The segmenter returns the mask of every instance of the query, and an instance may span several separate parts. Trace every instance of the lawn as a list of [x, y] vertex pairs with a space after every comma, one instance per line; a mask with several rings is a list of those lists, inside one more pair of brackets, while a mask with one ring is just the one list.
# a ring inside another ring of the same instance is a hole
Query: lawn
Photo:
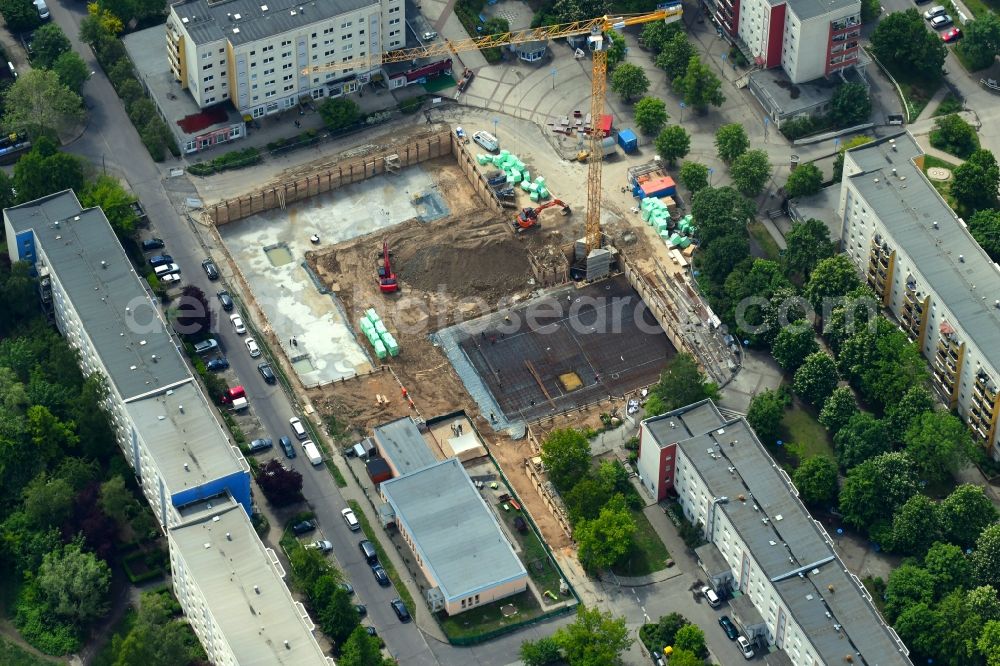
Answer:
[[44, 659], [24, 650], [19, 646], [0, 636], [0, 666], [36, 666], [63, 663], [63, 660], [56, 658]]
[[520, 548], [520, 558], [525, 568], [541, 593], [548, 591], [558, 595], [561, 577], [554, 565], [536, 533], [529, 527], [528, 531], [524, 533], [518, 532], [514, 525], [514, 519], [522, 514], [515, 510], [506, 511], [500, 510], [499, 513], [508, 527], [509, 533], [513, 535]]
[[774, 260], [778, 260], [781, 251], [776, 241], [761, 221], [753, 221], [748, 226], [748, 231], [754, 243], [762, 254], [764, 259]]
[[983, 0], [963, 0], [963, 4], [971, 11], [975, 18], [984, 15], [991, 11], [988, 5], [992, 4], [996, 5], [995, 9], [1000, 10], [1000, 3], [995, 0], [991, 3], [984, 2]]
[[[824, 455], [833, 459], [834, 453], [829, 433], [817, 420], [813, 411], [796, 400], [792, 407], [786, 410], [782, 422], [781, 432], [784, 445], [775, 452], [786, 470], [795, 468], [803, 460], [818, 455]], [[767, 447], [774, 451], [772, 446]]]
[[959, 112], [963, 110], [962, 102], [953, 93], [948, 93], [933, 112], [933, 117], [937, 117]]
[[897, 79], [898, 84], [903, 94], [908, 114], [908, 121], [912, 123], [921, 113], [935, 93], [940, 84], [935, 85], [932, 90], [928, 90], [921, 87], [919, 85]]
[[[946, 201], [952, 209], [956, 209], [957, 204], [950, 192], [950, 181], [940, 181], [928, 179], [931, 184]], [[926, 176], [927, 169], [934, 167], [938, 167], [948, 169], [953, 171], [958, 165], [936, 157], [934, 156], [924, 155], [923, 169]]]
[[365, 514], [357, 501], [349, 500], [349, 504], [353, 510], [367, 539], [373, 543], [377, 551], [379, 560], [393, 584], [395, 589], [408, 608], [416, 608], [413, 598], [395, 568], [393, 563], [388, 557], [380, 539], [369, 523]]
[[632, 516], [637, 528], [633, 536], [633, 546], [631, 552], [618, 564], [612, 567], [612, 571], [618, 575], [634, 577], [652, 574], [665, 568], [669, 554], [664, 544], [641, 509], [632, 509]]
[[[439, 624], [449, 640], [459, 638], [472, 638], [519, 624], [537, 617], [544, 613], [530, 589], [522, 593], [451, 616], [442, 613], [438, 614]], [[517, 613], [510, 617], [504, 617], [499, 608], [511, 604], [517, 609]]]

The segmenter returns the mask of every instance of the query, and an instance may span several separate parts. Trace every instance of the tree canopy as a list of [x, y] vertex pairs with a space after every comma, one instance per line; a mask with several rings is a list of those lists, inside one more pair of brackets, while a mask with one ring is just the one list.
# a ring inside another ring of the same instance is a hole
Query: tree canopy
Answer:
[[727, 163], [731, 163], [749, 148], [749, 139], [745, 129], [742, 124], [736, 123], [731, 123], [719, 127], [715, 135], [715, 144], [717, 151], [718, 157]]
[[820, 424], [827, 428], [833, 435], [837, 434], [850, 420], [859, 411], [852, 390], [848, 387], [837, 387], [824, 404], [818, 418]]
[[663, 44], [660, 52], [655, 61], [657, 67], [663, 69], [671, 80], [678, 81], [684, 77], [693, 57], [696, 57], [696, 50], [685, 34], [678, 32]]
[[816, 455], [806, 459], [793, 473], [793, 481], [803, 501], [808, 504], [815, 507], [825, 509], [835, 506], [838, 492], [838, 476], [836, 463], [828, 457]]
[[574, 526], [573, 535], [578, 547], [579, 559], [587, 570], [596, 571], [610, 567], [618, 562], [632, 549], [632, 536], [636, 530], [636, 526], [624, 498], [621, 494], [616, 494], [601, 510], [594, 520], [582, 520]]
[[609, 612], [602, 612], [596, 608], [588, 608], [583, 604], [579, 604], [577, 612], [577, 619], [572, 623], [557, 630], [552, 639], [560, 646], [567, 661], [571, 664], [583, 666], [614, 666], [622, 663], [621, 656], [633, 642], [623, 618], [616, 618]]
[[812, 327], [804, 320], [799, 320], [781, 328], [772, 345], [772, 355], [782, 368], [793, 373], [801, 366], [809, 355], [819, 350]]
[[883, 423], [867, 412], [856, 412], [833, 438], [838, 462], [843, 470], [848, 470], [873, 457], [891, 450], [891, 443], [887, 438], [885, 428]]
[[952, 475], [969, 459], [974, 446], [968, 429], [957, 416], [941, 411], [927, 411], [915, 419], [904, 434], [905, 449], [913, 460], [922, 479], [932, 482], [944, 481]]
[[880, 62], [897, 76], [905, 76], [905, 80], [917, 80], [936, 81], [940, 79], [946, 55], [946, 48], [938, 35], [927, 30], [924, 20], [916, 9], [911, 8], [904, 12], [894, 12], [887, 15], [880, 20], [871, 37], [871, 45], [874, 55]]
[[836, 364], [832, 357], [827, 352], [819, 351], [806, 357], [794, 376], [793, 387], [796, 394], [804, 400], [821, 408], [826, 400], [837, 386], [838, 378]]
[[748, 422], [754, 430], [760, 440], [766, 444], [771, 444], [779, 438], [783, 416], [788, 402], [787, 397], [781, 392], [777, 390], [765, 390], [753, 396], [750, 402], [746, 417]]
[[838, 86], [831, 100], [830, 116], [837, 127], [845, 128], [864, 123], [869, 119], [872, 107], [870, 96], [865, 85], [859, 82], [846, 82]]
[[[976, 220], [975, 213], [982, 211], [991, 214], [996, 213], [991, 208], [997, 204], [996, 188], [1000, 179], [1000, 169], [993, 154], [989, 150], [977, 149], [969, 154], [968, 159], [953, 170], [949, 191], [955, 199], [962, 210], [974, 213], [972, 220]], [[990, 228], [983, 224], [995, 216], [982, 217], [977, 220], [976, 224], [979, 235], [986, 238], [991, 248], [983, 247], [989, 252], [995, 249], [995, 227]], [[973, 235], [980, 239], [973, 230]]]
[[[968, 222], [968, 229], [978, 243], [994, 262], [1000, 262], [1000, 211], [992, 209], [984, 209], [976, 211]], [[984, 185], [977, 192], [982, 193]]]
[[746, 235], [746, 225], [753, 218], [755, 206], [732, 187], [708, 187], [701, 190], [693, 197], [691, 211], [698, 228], [697, 234], [703, 246], [711, 244], [715, 239], [730, 235]]
[[27, 134], [36, 137], [41, 135], [56, 136], [60, 130], [64, 131], [73, 127], [84, 120], [85, 113], [80, 96], [59, 79], [59, 75], [54, 71], [42, 69], [32, 69], [20, 75], [4, 94], [4, 107], [3, 126], [6, 131]]
[[355, 123], [359, 120], [361, 113], [357, 103], [351, 99], [346, 97], [331, 98], [327, 97], [320, 105], [318, 111], [326, 126], [332, 130], [342, 129]]
[[821, 189], [823, 181], [823, 175], [819, 168], [813, 163], [806, 163], [798, 166], [790, 173], [784, 187], [785, 193], [791, 198], [810, 196], [817, 193]]
[[610, 89], [618, 94], [627, 102], [643, 95], [648, 91], [650, 84], [649, 80], [642, 68], [630, 63], [622, 63], [615, 68], [610, 80]]
[[898, 509], [912, 496], [917, 493], [918, 485], [912, 462], [906, 453], [900, 452], [882, 453], [850, 469], [840, 494], [840, 510], [846, 522], [862, 530], [868, 530], [882, 523], [887, 523]]
[[726, 101], [721, 89], [721, 82], [708, 66], [703, 63], [697, 55], [692, 55], [689, 60], [683, 76], [674, 80], [674, 88], [682, 94], [685, 104], [700, 113], [706, 112], [709, 105], [719, 107]]
[[672, 165], [679, 159], [687, 155], [690, 148], [690, 136], [684, 128], [679, 125], [671, 125], [664, 128], [656, 138], [654, 143], [658, 155]]
[[744, 196], [754, 197], [760, 194], [771, 175], [772, 168], [767, 153], [762, 150], [749, 150], [736, 158], [731, 165], [730, 172], [735, 186]]
[[554, 430], [546, 437], [541, 446], [541, 458], [550, 479], [557, 488], [564, 491], [571, 489], [575, 483], [584, 477], [590, 469], [591, 461], [590, 446], [589, 442], [581, 432], [571, 428]]
[[661, 99], [647, 96], [642, 98], [635, 104], [634, 111], [635, 122], [643, 134], [652, 135], [656, 135], [661, 131], [668, 121], [669, 117], [666, 111], [665, 103]]
[[1000, 52], [1000, 18], [994, 12], [982, 12], [973, 20], [965, 22], [962, 28], [964, 33], [961, 41], [956, 48], [961, 51], [973, 70], [983, 69], [989, 66]]
[[[691, 404], [707, 398], [717, 398], [718, 388], [715, 384], [711, 383], [699, 367], [694, 357], [685, 352], [679, 352], [668, 364], [659, 381], [650, 391], [650, 397], [646, 405], [646, 416], [652, 416]], [[652, 410], [650, 403], [654, 403]]]
[[825, 318], [827, 312], [838, 304], [837, 300], [859, 287], [860, 283], [856, 269], [849, 259], [844, 255], [837, 255], [822, 259], [816, 263], [808, 281], [805, 286], [803, 294], [812, 305], [816, 313]]
[[703, 164], [690, 160], [686, 160], [681, 167], [679, 173], [680, 182], [688, 189], [692, 196], [708, 186], [710, 173], [708, 167]]

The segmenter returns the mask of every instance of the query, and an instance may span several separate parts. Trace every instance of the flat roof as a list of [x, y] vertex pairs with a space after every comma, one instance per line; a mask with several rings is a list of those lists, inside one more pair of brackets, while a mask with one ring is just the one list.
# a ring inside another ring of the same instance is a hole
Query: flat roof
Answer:
[[709, 400], [704, 400], [693, 404], [684, 409], [673, 412], [670, 418], [654, 418], [643, 421], [646, 427], [654, 437], [654, 442], [661, 448], [719, 427], [726, 422], [713, 401]]
[[383, 457], [388, 460], [401, 476], [431, 464], [437, 461], [411, 417], [407, 416], [373, 428], [379, 451]]
[[821, 78], [793, 84], [787, 73], [781, 67], [752, 71], [749, 76], [759, 91], [768, 98], [769, 105], [784, 119], [798, 115], [830, 102], [838, 84], [832, 79], [828, 80]]
[[213, 480], [249, 470], [242, 456], [231, 444], [212, 413], [211, 408], [198, 387], [189, 382], [159, 395], [128, 403], [126, 408], [151, 455], [169, 491], [174, 493], [201, 486]]
[[222, 0], [213, 3], [208, 0], [187, 0], [171, 5], [193, 41], [197, 44], [209, 43], [225, 39], [235, 45], [268, 38], [366, 7], [380, 4], [375, 0]]
[[5, 209], [4, 213], [16, 233], [31, 230], [37, 244], [48, 258], [48, 267], [67, 293], [96, 352], [107, 370], [109, 378], [125, 401], [164, 390], [192, 380], [191, 374], [159, 313], [159, 306], [136, 273], [101, 208], [83, 209], [72, 190], [65, 190], [37, 200]]
[[995, 371], [1000, 371], [1000, 309], [993, 304], [1000, 295], [1000, 269], [983, 250], [915, 164], [913, 160], [924, 153], [909, 133], [903, 132], [848, 151], [848, 159], [855, 164], [845, 167], [845, 175], [853, 172], [852, 165], [861, 171], [847, 177], [882, 223], [901, 253], [906, 254], [932, 290], [954, 316], [948, 322], [973, 342]]
[[492, 513], [458, 460], [451, 458], [381, 483], [381, 493], [394, 510], [396, 519], [410, 536], [413, 546], [448, 600], [461, 599], [498, 584], [527, 576], [526, 571]]
[[860, 0], [788, 0], [787, 4], [799, 19], [803, 21], [834, 12], [841, 12], [846, 9], [853, 8], [860, 13]]
[[[855, 650], [869, 665], [910, 664], [902, 643], [877, 612], [857, 578], [849, 574], [828, 538], [798, 499], [796, 490], [760, 443], [744, 418], [717, 425], [679, 441], [678, 445], [714, 498], [728, 497], [728, 501], [717, 505], [730, 521], [763, 573], [772, 583], [797, 623], [802, 627], [823, 663], [840, 663], [846, 651]], [[686, 408], [654, 418], [652, 422], [685, 420]], [[691, 409], [703, 412], [705, 403], [697, 403]]]
[[216, 498], [200, 504], [205, 510], [188, 509], [189, 520], [170, 529], [168, 536], [190, 577], [219, 627], [226, 643], [241, 666], [261, 666], [310, 664], [328, 666], [333, 663], [323, 653], [311, 631], [313, 626], [303, 605], [294, 600], [283, 580], [285, 573], [274, 552], [264, 548], [243, 508], [229, 498]]

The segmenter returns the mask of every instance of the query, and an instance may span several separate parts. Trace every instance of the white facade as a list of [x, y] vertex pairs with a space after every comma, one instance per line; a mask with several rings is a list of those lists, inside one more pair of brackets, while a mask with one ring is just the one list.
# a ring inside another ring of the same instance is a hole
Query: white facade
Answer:
[[781, 65], [793, 83], [811, 81], [857, 63], [860, 39], [860, 2], [842, 3], [832, 3], [821, 15], [808, 12], [812, 5], [803, 6], [793, 1], [788, 3], [782, 47]]
[[784, 9], [784, 2], [779, 2], [774, 5], [768, 0], [741, 0], [739, 4], [738, 35], [740, 39], [748, 48], [752, 57], [762, 64], [767, 60], [768, 46], [771, 40], [782, 38], [780, 34], [772, 35], [772, 13], [776, 8], [783, 13]]
[[913, 163], [923, 153], [909, 134], [902, 134], [846, 153], [840, 208], [843, 223], [841, 240], [843, 249], [913, 341], [918, 343], [932, 371], [932, 386], [948, 408], [956, 410], [980, 444], [995, 458], [1000, 458], [1000, 366], [1000, 271]]
[[[294, 107], [304, 95], [315, 99], [353, 93], [379, 70], [381, 52], [401, 48], [405, 43], [405, 12], [403, 0], [329, 0], [304, 4], [280, 0], [263, 4], [257, 0], [233, 0], [209, 3], [204, 0], [190, 0], [172, 5], [167, 22], [167, 51], [174, 75], [202, 108], [228, 100], [243, 114], [256, 118]], [[331, 71], [309, 72], [316, 67], [335, 67]]]

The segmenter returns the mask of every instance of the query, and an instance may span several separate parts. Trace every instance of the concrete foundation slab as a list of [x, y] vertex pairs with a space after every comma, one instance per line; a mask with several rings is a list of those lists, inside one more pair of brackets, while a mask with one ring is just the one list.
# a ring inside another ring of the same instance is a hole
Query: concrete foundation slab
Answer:
[[355, 338], [336, 297], [336, 291], [322, 286], [305, 266], [306, 253], [415, 218], [435, 217], [443, 201], [430, 174], [419, 167], [412, 167], [392, 175], [378, 176], [282, 209], [277, 209], [220, 227], [220, 235], [254, 291], [255, 298], [304, 385], [309, 387], [352, 376], [371, 368], [371, 360]]

